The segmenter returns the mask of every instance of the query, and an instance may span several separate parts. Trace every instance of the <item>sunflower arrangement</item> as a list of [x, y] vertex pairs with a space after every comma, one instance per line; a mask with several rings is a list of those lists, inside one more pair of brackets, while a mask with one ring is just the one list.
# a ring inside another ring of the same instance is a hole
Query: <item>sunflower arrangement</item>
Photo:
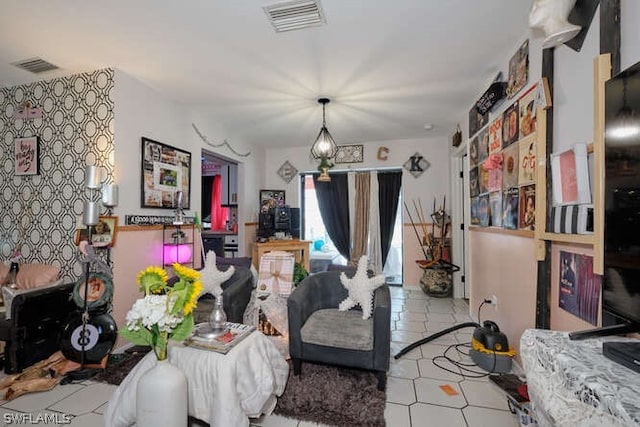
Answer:
[[179, 280], [172, 286], [168, 286], [168, 276], [163, 268], [151, 266], [139, 272], [137, 282], [145, 296], [136, 301], [126, 316], [126, 327], [120, 330], [120, 335], [137, 345], [150, 345], [153, 349], [158, 360], [165, 360], [167, 356], [167, 348], [169, 340], [181, 341], [189, 337], [194, 326], [193, 312], [202, 289], [199, 272], [176, 263], [172, 266]]

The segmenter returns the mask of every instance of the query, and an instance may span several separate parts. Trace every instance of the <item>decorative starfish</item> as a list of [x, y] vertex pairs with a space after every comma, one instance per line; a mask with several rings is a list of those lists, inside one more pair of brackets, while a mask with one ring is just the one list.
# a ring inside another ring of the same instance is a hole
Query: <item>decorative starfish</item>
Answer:
[[203, 287], [202, 295], [209, 293], [217, 297], [222, 294], [221, 284], [230, 278], [234, 274], [235, 268], [234, 266], [230, 266], [226, 271], [221, 271], [217, 269], [215, 252], [209, 251], [206, 256], [205, 261], [205, 267], [200, 272], [201, 280]]
[[367, 268], [368, 260], [365, 254], [359, 259], [356, 273], [352, 278], [348, 278], [344, 272], [340, 275], [341, 282], [348, 291], [348, 297], [339, 304], [339, 311], [346, 311], [359, 304], [362, 307], [363, 319], [367, 319], [371, 317], [373, 308], [373, 291], [385, 283], [385, 276], [381, 274], [373, 277], [369, 278], [367, 274]]

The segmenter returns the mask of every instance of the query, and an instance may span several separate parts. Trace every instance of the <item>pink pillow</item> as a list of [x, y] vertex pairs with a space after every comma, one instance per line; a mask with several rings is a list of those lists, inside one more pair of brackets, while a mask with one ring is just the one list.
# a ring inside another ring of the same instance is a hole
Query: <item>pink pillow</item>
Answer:
[[[17, 279], [17, 283], [18, 289], [30, 289], [49, 284], [57, 280], [59, 276], [60, 270], [59, 268], [51, 265], [34, 263], [28, 264], [20, 264]], [[6, 279], [10, 268], [4, 263], [0, 263], [0, 277], [4, 283]]]

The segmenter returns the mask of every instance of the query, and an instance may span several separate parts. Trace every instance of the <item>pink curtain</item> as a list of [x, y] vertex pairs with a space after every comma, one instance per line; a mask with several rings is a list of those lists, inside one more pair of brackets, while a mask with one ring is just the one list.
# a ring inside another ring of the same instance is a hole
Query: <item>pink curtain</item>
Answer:
[[221, 207], [222, 183], [222, 179], [221, 175], [216, 175], [213, 179], [211, 203], [211, 230], [224, 230], [229, 213], [229, 209], [227, 208]]

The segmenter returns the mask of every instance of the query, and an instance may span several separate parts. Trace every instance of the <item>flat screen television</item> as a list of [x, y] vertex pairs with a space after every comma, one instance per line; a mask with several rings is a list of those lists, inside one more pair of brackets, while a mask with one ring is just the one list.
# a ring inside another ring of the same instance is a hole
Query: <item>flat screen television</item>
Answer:
[[640, 62], [613, 77], [605, 83], [605, 166], [604, 189], [605, 220], [604, 231], [604, 270], [602, 294], [603, 328], [569, 334], [572, 339], [578, 339], [591, 337], [640, 331]]

